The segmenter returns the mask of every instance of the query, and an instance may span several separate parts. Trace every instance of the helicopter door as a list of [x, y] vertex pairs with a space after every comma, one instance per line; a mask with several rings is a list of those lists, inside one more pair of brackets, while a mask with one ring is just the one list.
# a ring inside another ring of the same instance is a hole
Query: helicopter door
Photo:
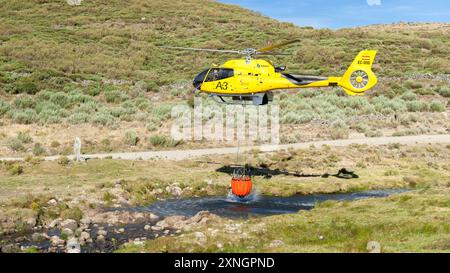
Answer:
[[218, 91], [233, 91], [233, 87], [231, 81], [226, 80], [234, 76], [234, 71], [233, 69], [223, 68], [211, 68], [205, 80], [205, 82], [215, 82], [214, 86], [217, 92]]

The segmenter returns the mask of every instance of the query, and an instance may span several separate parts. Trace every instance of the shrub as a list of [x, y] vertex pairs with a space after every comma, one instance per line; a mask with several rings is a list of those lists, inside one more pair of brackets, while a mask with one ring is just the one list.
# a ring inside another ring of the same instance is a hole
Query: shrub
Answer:
[[408, 91], [404, 93], [403, 93], [401, 97], [404, 100], [409, 101], [413, 101], [417, 99], [417, 95], [413, 92], [412, 91]]
[[446, 109], [445, 108], [444, 104], [439, 101], [432, 101], [429, 106], [430, 106], [430, 110], [434, 112], [442, 112]]
[[77, 207], [72, 207], [74, 208], [69, 208], [62, 210], [60, 214], [61, 218], [66, 219], [72, 219], [77, 221], [78, 222], [82, 219], [83, 215], [83, 213], [81, 209]]
[[35, 143], [34, 147], [33, 147], [32, 151], [35, 156], [39, 156], [44, 154], [46, 151], [44, 147], [43, 147], [41, 143]]
[[19, 132], [17, 136], [17, 140], [18, 139], [23, 143], [27, 144], [32, 142], [33, 141], [31, 137], [28, 133], [24, 132]]
[[20, 109], [33, 108], [34, 108], [35, 104], [34, 100], [30, 97], [28, 96], [24, 97], [20, 97], [16, 99], [15, 98], [14, 105], [15, 107]]
[[0, 100], [0, 116], [1, 116], [7, 113], [10, 109], [10, 105], [9, 103], [2, 100]]
[[62, 156], [58, 158], [57, 162], [59, 165], [66, 166], [70, 163], [70, 159], [66, 156]]
[[16, 94], [23, 93], [34, 95], [35, 94], [38, 92], [38, 88], [36, 84], [34, 83], [32, 79], [25, 77], [23, 77], [16, 81], [15, 84], [14, 91]]
[[442, 87], [436, 89], [437, 93], [444, 97], [448, 98], [449, 96], [450, 98], [450, 87], [446, 86], [442, 86]]
[[25, 149], [24, 145], [23, 144], [20, 140], [16, 138], [12, 138], [7, 141], [7, 145], [11, 150], [16, 152], [20, 151], [24, 151]]
[[158, 84], [154, 81], [150, 80], [146, 80], [148, 81], [145, 81], [144, 87], [146, 92], [152, 91], [155, 92], [159, 92], [159, 88]]
[[136, 146], [137, 145], [139, 141], [139, 137], [138, 137], [136, 132], [132, 131], [127, 131], [125, 135], [125, 143], [132, 146]]
[[349, 129], [347, 125], [343, 121], [339, 121], [335, 123], [334, 123], [330, 130], [330, 135], [332, 139], [344, 139], [348, 138], [349, 134]]
[[410, 80], [406, 81], [404, 85], [406, 85], [404, 86], [410, 89], [418, 89], [423, 87], [423, 86], [420, 82], [412, 81], [414, 80]]
[[9, 173], [12, 175], [19, 175], [23, 173], [23, 166], [18, 163], [13, 163], [15, 164], [10, 165], [8, 169]]
[[171, 116], [172, 105], [170, 104], [161, 104], [153, 108], [153, 113], [161, 120], [168, 120]]
[[408, 111], [412, 112], [427, 111], [428, 109], [428, 104], [425, 102], [417, 100], [413, 100], [415, 101], [410, 101], [406, 103]]
[[57, 141], [55, 140], [51, 142], [51, 146], [52, 148], [56, 148], [60, 146], [61, 144]]
[[31, 124], [35, 122], [37, 118], [36, 113], [33, 109], [26, 109], [24, 110], [17, 110], [10, 112], [10, 115], [13, 122], [21, 124]]

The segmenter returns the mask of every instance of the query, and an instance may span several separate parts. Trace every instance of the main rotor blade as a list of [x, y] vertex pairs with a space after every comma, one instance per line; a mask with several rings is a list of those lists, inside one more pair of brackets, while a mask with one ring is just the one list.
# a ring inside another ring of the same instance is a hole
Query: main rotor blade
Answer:
[[300, 40], [298, 39], [294, 40], [293, 40], [278, 44], [272, 45], [258, 49], [257, 52], [260, 53], [268, 52], [274, 50], [274, 49], [282, 47], [293, 43], [300, 42]]
[[174, 49], [179, 50], [183, 50], [200, 51], [212, 52], [225, 53], [234, 53], [238, 54], [241, 52], [237, 50], [226, 50], [212, 49], [194, 48], [181, 47], [165, 46], [160, 46], [160, 48]]
[[257, 53], [258, 56], [286, 56], [291, 55], [293, 54], [285, 53], [280, 53], [264, 52], [260, 52], [262, 53]]

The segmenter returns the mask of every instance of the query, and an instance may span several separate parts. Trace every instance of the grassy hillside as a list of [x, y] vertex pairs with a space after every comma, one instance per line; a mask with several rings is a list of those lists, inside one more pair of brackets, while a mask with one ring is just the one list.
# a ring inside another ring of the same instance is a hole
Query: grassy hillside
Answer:
[[[340, 138], [355, 134], [365, 135], [435, 133], [448, 132], [448, 119], [442, 114], [448, 111], [450, 61], [450, 24], [404, 24], [337, 30], [319, 30], [282, 23], [236, 6], [201, 0], [147, 1], [83, 1], [80, 6], [69, 6], [66, 1], [26, 0], [10, 1], [0, 0], [0, 121], [3, 127], [0, 131], [0, 155], [24, 153], [45, 154], [65, 153], [69, 151], [74, 137], [79, 135], [86, 143], [86, 151], [99, 151], [161, 148], [179, 145], [206, 145], [174, 142], [169, 136], [171, 106], [176, 103], [190, 103], [193, 89], [190, 82], [197, 72], [213, 63], [220, 63], [233, 56], [163, 50], [156, 46], [163, 45], [222, 48], [260, 47], [270, 42], [299, 38], [302, 42], [286, 50], [293, 55], [273, 58], [274, 63], [287, 65], [290, 72], [320, 75], [335, 74], [340, 76], [360, 49], [371, 48], [379, 50], [374, 70], [382, 79], [381, 83], [364, 98], [344, 98], [337, 88], [318, 91], [291, 92], [277, 97], [281, 105], [282, 137], [283, 142], [320, 138]], [[359, 122], [349, 121], [353, 116], [376, 115], [383, 118], [374, 120], [364, 119]], [[444, 75], [444, 77], [409, 79], [414, 74]], [[31, 137], [30, 142], [22, 141], [17, 135], [26, 133]], [[327, 125], [311, 127], [310, 122], [315, 120]]]

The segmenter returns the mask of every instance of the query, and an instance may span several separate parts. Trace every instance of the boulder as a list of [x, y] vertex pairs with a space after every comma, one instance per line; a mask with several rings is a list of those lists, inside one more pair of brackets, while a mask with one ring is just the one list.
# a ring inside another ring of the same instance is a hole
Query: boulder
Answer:
[[43, 233], [41, 233], [35, 232], [37, 233], [33, 233], [31, 237], [33, 242], [41, 242], [47, 239], [48, 238], [47, 234]]
[[66, 249], [66, 253], [80, 253], [81, 251], [81, 247], [79, 242], [77, 238], [73, 237], [67, 240]]
[[61, 234], [63, 234], [67, 236], [68, 237], [74, 236], [73, 235], [74, 233], [75, 232], [68, 228], [64, 228], [61, 230]]
[[197, 241], [197, 243], [202, 244], [202, 245], [206, 243], [207, 239], [206, 235], [204, 233], [200, 232], [195, 232], [194, 235]]
[[51, 199], [46, 203], [51, 206], [56, 206], [58, 202], [57, 201], [56, 199]]
[[284, 242], [280, 240], [273, 240], [272, 242], [271, 240], [270, 247], [278, 247], [284, 245]]
[[60, 237], [55, 235], [50, 238], [51, 244], [54, 246], [60, 246], [64, 245], [65, 241], [64, 239], [60, 238]]
[[78, 226], [77, 221], [76, 221], [72, 219], [67, 219], [65, 220], [60, 223], [61, 229], [65, 229], [66, 228], [71, 230], [74, 231], [76, 230]]

